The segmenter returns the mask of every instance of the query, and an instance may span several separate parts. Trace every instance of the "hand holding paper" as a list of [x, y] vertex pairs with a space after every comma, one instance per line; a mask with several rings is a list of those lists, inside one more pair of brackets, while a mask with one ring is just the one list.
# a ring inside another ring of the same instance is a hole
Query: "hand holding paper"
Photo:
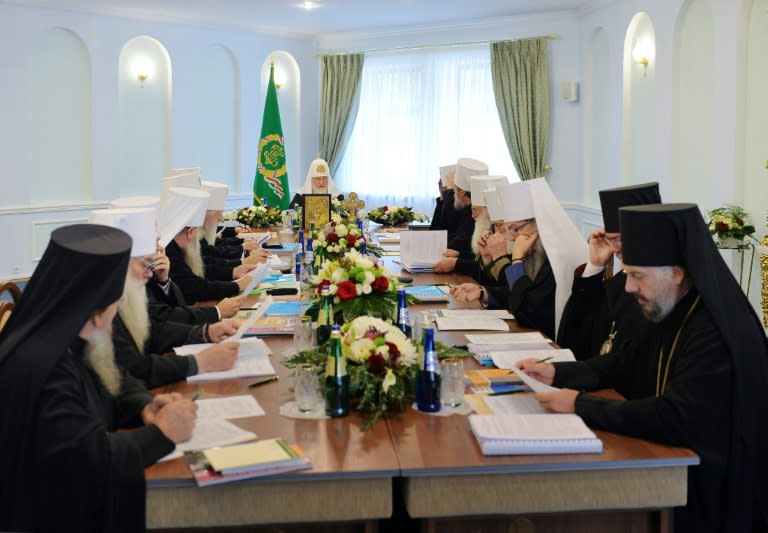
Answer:
[[221, 342], [228, 342], [239, 341], [252, 325], [260, 318], [264, 315], [266, 311], [273, 302], [272, 296], [268, 296], [263, 302], [258, 310], [253, 311], [246, 321], [242, 324], [234, 335]]

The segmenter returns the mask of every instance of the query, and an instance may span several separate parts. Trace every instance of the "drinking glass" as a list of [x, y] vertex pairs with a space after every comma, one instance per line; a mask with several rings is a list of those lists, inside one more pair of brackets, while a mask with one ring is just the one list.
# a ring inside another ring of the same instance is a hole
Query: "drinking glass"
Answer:
[[311, 412], [319, 405], [321, 400], [318, 373], [318, 369], [315, 365], [307, 364], [297, 366], [294, 370], [294, 392], [296, 404], [299, 411], [303, 413]]
[[464, 392], [465, 388], [464, 381], [464, 371], [462, 359], [445, 359], [441, 364], [441, 398], [443, 405], [451, 407], [456, 407], [461, 405], [464, 400]]
[[297, 353], [303, 350], [308, 350], [312, 348], [313, 333], [311, 317], [307, 315], [302, 315], [297, 317], [294, 323], [293, 340], [293, 347], [295, 352]]

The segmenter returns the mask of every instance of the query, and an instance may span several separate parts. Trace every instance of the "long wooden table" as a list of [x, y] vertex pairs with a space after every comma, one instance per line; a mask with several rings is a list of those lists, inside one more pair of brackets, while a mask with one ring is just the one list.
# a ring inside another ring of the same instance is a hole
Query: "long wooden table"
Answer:
[[[299, 444], [313, 463], [313, 469], [286, 475], [198, 489], [184, 461], [179, 459], [147, 468], [147, 528], [172, 528], [261, 524], [361, 522], [367, 530], [376, 530], [376, 521], [391, 516], [394, 507], [404, 506], [411, 518], [422, 519], [425, 531], [497, 530], [502, 531], [554, 530], [583, 531], [668, 531], [671, 507], [686, 504], [687, 467], [699, 463], [693, 452], [605, 432], [596, 432], [605, 445], [605, 453], [538, 456], [484, 456], [470, 430], [466, 416], [429, 416], [410, 409], [389, 416], [368, 432], [362, 432], [362, 417], [356, 413], [340, 420], [296, 420], [279, 416], [279, 406], [292, 399], [285, 368], [278, 362], [292, 347], [291, 337], [271, 337], [265, 340], [275, 353], [273, 363], [282, 380], [249, 390], [247, 380], [192, 384], [178, 383], [166, 388], [190, 396], [199, 390], [203, 397], [252, 393], [264, 408], [268, 416], [234, 420], [239, 426], [257, 433], [260, 438], [281, 437]], [[412, 276], [420, 283], [466, 281], [457, 275], [421, 274]], [[438, 338], [449, 344], [465, 344], [464, 336], [457, 332], [438, 332]], [[393, 501], [393, 480], [403, 484], [402, 501]], [[397, 266], [387, 259], [388, 267], [397, 272]], [[510, 330], [520, 330], [512, 322]], [[465, 363], [472, 368], [474, 359]]]

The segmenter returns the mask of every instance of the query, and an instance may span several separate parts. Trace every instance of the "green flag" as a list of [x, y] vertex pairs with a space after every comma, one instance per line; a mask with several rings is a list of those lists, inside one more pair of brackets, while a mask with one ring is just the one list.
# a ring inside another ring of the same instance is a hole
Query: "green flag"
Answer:
[[291, 199], [286, 164], [285, 150], [276, 89], [274, 81], [274, 63], [270, 68], [270, 74], [263, 116], [260, 142], [258, 146], [258, 162], [253, 186], [254, 198], [254, 205], [259, 203], [257, 198], [265, 200], [268, 205], [283, 210], [288, 209]]

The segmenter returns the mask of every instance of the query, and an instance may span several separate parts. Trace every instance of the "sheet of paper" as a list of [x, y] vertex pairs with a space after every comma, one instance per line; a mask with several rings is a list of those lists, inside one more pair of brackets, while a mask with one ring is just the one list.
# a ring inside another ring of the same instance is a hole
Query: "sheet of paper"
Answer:
[[210, 448], [216, 446], [223, 446], [243, 442], [257, 438], [257, 434], [242, 429], [227, 420], [212, 418], [198, 418], [195, 423], [192, 438], [185, 442], [177, 444], [174, 451], [159, 460], [164, 461], [183, 456], [184, 451], [198, 450]]
[[400, 237], [400, 250], [401, 262], [409, 265], [420, 266], [426, 265], [431, 266], [441, 258], [443, 253], [447, 248], [447, 231], [443, 230], [437, 231], [413, 231], [401, 232]]
[[476, 344], [503, 344], [519, 342], [538, 342], [547, 338], [538, 332], [522, 332], [520, 333], [492, 334], [466, 334], [467, 341]]
[[197, 401], [198, 408], [197, 415], [198, 419], [206, 418], [225, 419], [231, 419], [265, 415], [265, 411], [254, 397], [248, 394], [228, 397], [201, 399]]
[[535, 392], [552, 392], [560, 390], [559, 388], [553, 387], [545, 384], [541, 382], [530, 376], [521, 370], [517, 369], [516, 373], [521, 380], [522, 381]]
[[199, 382], [243, 378], [247, 377], [270, 376], [275, 375], [276, 373], [268, 355], [264, 352], [259, 354], [251, 354], [239, 357], [231, 368], [227, 370], [194, 375], [187, 378], [187, 382]]
[[[241, 339], [238, 351], [238, 356], [258, 355], [271, 353], [270, 349], [261, 339], [254, 337], [249, 337]], [[214, 345], [213, 343], [202, 343], [198, 344], [190, 344], [174, 348], [174, 352], [178, 355], [194, 355]]]
[[438, 317], [436, 321], [439, 331], [454, 330], [474, 330], [497, 331], [508, 331], [509, 327], [507, 323], [500, 319], [496, 318], [466, 318]]
[[241, 293], [242, 294], [249, 295], [254, 288], [260, 283], [261, 283], [268, 273], [271, 267], [271, 266], [268, 262], [259, 264], [256, 268], [250, 271], [246, 276], [252, 276], [252, 279]]
[[507, 311], [503, 309], [499, 310], [483, 309], [443, 309], [436, 312], [440, 316], [454, 318], [496, 318], [508, 320], [511, 320], [515, 317]]
[[484, 396], [483, 399], [486, 404], [494, 414], [544, 414], [548, 413], [535, 398], [533, 394], [523, 393], [517, 393], [519, 394], [494, 396]]
[[560, 362], [575, 361], [575, 357], [570, 349], [544, 349], [542, 350], [521, 350], [499, 351], [490, 351], [489, 355], [493, 361], [494, 365], [499, 368], [515, 369], [515, 362], [525, 359], [532, 358], [539, 360], [547, 358], [549, 363]]
[[239, 341], [252, 325], [260, 318], [264, 315], [269, 307], [273, 302], [272, 296], [268, 296], [263, 301], [261, 306], [256, 310], [251, 312], [251, 314], [245, 322], [241, 324], [236, 333], [222, 342], [228, 342]]

